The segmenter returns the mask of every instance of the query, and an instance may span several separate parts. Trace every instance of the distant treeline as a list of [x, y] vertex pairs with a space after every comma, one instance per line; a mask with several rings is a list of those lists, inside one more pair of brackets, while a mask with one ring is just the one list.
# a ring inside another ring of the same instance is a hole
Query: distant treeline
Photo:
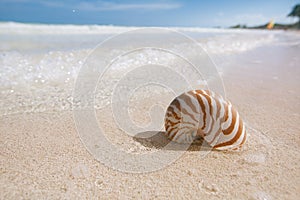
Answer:
[[294, 17], [298, 18], [298, 22], [291, 24], [274, 24], [273, 21], [270, 22], [263, 25], [258, 26], [248, 27], [245, 25], [240, 24], [230, 27], [231, 28], [238, 28], [255, 29], [283, 29], [285, 30], [290, 29], [299, 30], [300, 28], [300, 4], [296, 4], [291, 11], [287, 16], [288, 17]]
[[[300, 22], [295, 22], [297, 23], [289, 24], [279, 24], [275, 23], [272, 29], [281, 29], [285, 30], [290, 29], [300, 29]], [[249, 27], [245, 25], [241, 24], [236, 25], [234, 26], [229, 27], [231, 28], [237, 28], [254, 29], [267, 29], [269, 23], [268, 23], [261, 25], [257, 26], [253, 26]]]

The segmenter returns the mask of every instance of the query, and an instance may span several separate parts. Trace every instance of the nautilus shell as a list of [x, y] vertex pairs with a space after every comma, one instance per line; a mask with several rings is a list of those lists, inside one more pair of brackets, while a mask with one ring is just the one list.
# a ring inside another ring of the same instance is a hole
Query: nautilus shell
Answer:
[[173, 141], [180, 143], [190, 143], [199, 137], [202, 138], [212, 147], [219, 150], [233, 149], [237, 149], [245, 143], [247, 135], [243, 121], [238, 113], [229, 101], [225, 100], [223, 97], [208, 90], [193, 90], [184, 93], [174, 99], [167, 109], [165, 117], [165, 122], [166, 136]]

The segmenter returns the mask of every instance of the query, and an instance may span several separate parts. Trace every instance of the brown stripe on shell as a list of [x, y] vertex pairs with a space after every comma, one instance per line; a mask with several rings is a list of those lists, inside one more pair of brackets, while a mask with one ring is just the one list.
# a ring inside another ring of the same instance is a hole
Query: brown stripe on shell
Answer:
[[196, 93], [195, 95], [192, 91], [187, 93], [189, 93], [189, 94], [195, 97], [198, 101], [198, 102], [200, 105], [203, 116], [203, 126], [201, 128], [202, 130], [205, 129], [206, 125], [206, 116], [205, 105], [201, 98], [202, 97], [199, 97]]
[[[216, 148], [220, 147], [233, 145], [239, 138], [240, 137], [243, 130], [243, 125], [244, 124], [240, 123], [238, 129], [238, 130], [234, 137], [229, 141], [222, 143], [219, 144], [215, 146], [213, 147]], [[239, 121], [241, 122], [242, 120], [240, 119]]]
[[236, 123], [237, 113], [233, 107], [231, 107], [231, 113], [232, 117], [231, 118], [232, 120], [230, 125], [227, 129], [223, 130], [224, 135], [228, 135], [231, 134], [234, 129], [234, 127]]
[[182, 94], [181, 99], [186, 102], [187, 105], [191, 108], [194, 113], [200, 114], [197, 110], [191, 99], [191, 97], [187, 95], [183, 95]]

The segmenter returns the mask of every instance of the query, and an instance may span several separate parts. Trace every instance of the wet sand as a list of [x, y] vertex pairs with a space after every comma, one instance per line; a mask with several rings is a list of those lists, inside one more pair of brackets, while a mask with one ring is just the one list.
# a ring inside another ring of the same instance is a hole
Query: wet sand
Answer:
[[[297, 199], [300, 194], [300, 153], [299, 149], [300, 141], [300, 130], [299, 126], [300, 118], [300, 60], [298, 54], [300, 44], [292, 46], [269, 46], [257, 49], [232, 57], [224, 67], [223, 78], [227, 96], [238, 109], [247, 124], [247, 131], [250, 135], [244, 149], [239, 152], [228, 152], [212, 151], [204, 158], [200, 158], [197, 150], [186, 151], [181, 158], [159, 171], [139, 174], [124, 173], [107, 167], [94, 159], [81, 142], [74, 123], [73, 116], [71, 111], [47, 113], [38, 113], [16, 114], [1, 116], [0, 121], [1, 161], [0, 174], [0, 199], [89, 199], [93, 198], [106, 199], [200, 199]], [[122, 143], [124, 148], [151, 151], [156, 151], [156, 147], [147, 146], [127, 136], [119, 136], [120, 131], [115, 129], [112, 122], [108, 122], [105, 127], [108, 131], [113, 142]], [[99, 120], [106, 115], [107, 110], [97, 110]]]

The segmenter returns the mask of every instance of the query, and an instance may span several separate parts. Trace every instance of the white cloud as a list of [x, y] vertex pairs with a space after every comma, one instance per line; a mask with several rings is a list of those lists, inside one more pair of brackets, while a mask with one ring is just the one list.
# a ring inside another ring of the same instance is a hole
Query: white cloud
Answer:
[[180, 8], [182, 6], [178, 3], [132, 3], [128, 4], [124, 3], [115, 3], [102, 1], [92, 2], [83, 1], [78, 4], [78, 9], [96, 11], [122, 10], [133, 10], [137, 9], [144, 10], [167, 10]]
[[182, 5], [178, 3], [174, 2], [170, 2], [166, 1], [162, 2], [144, 3], [117, 3], [105, 1], [93, 1], [95, 2], [87, 1], [82, 1], [74, 2], [73, 4], [64, 2], [62, 1], [40, 0], [0, 0], [0, 2], [9, 3], [35, 3], [50, 7], [57, 7], [74, 8], [78, 10], [97, 11], [112, 11], [133, 10], [168, 10], [180, 8]]
[[237, 15], [234, 17], [235, 21], [239, 22], [238, 23], [250, 25], [257, 25], [265, 23], [271, 20], [271, 18], [268, 18], [262, 14], [240, 14], [242, 15]]
[[217, 13], [217, 14], [213, 21], [217, 24], [223, 26], [231, 26], [239, 24], [244, 24], [248, 26], [253, 26], [265, 24], [271, 20], [275, 20], [277, 18], [275, 17], [268, 17], [264, 15], [259, 13], [247, 14], [241, 14], [230, 16], [226, 16], [225, 18], [225, 15], [221, 16]]

